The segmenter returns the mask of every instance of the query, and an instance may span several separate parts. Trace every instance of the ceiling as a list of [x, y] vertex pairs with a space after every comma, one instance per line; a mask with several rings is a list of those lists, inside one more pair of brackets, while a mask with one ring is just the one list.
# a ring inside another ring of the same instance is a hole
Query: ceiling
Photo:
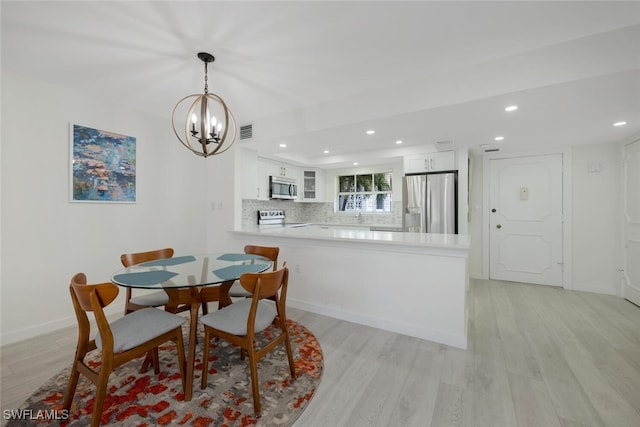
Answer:
[[[418, 152], [466, 147], [476, 154], [494, 148], [509, 152], [599, 143], [621, 143], [640, 136], [640, 2], [458, 2], [388, 1], [323, 2], [113, 1], [70, 2], [42, 1], [1, 1], [2, 68], [10, 70], [167, 118], [167, 132], [171, 134], [170, 116], [175, 103], [184, 96], [203, 91], [203, 65], [195, 53], [206, 50], [217, 58], [209, 68], [209, 90], [224, 98], [240, 125], [253, 125], [253, 138], [236, 143], [258, 151], [264, 156], [325, 167], [380, 163], [391, 157]], [[507, 114], [503, 108], [516, 103], [519, 109]], [[628, 124], [615, 128], [612, 123], [623, 120]], [[375, 130], [375, 135], [365, 135], [367, 129]], [[504, 135], [502, 143], [493, 139]]]

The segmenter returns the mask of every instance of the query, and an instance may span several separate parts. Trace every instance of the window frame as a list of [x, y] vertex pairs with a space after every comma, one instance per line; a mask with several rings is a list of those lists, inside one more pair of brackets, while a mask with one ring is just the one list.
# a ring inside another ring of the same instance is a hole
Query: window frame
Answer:
[[[346, 214], [353, 213], [380, 214], [389, 214], [392, 212], [393, 190], [393, 172], [388, 170], [383, 172], [357, 172], [346, 174], [340, 174], [336, 175], [336, 185], [337, 189], [336, 200], [337, 213], [342, 213]], [[388, 198], [388, 202], [383, 200], [384, 205], [383, 209], [377, 209], [369, 210], [360, 208], [356, 208], [357, 203], [356, 198], [362, 198], [360, 202], [366, 202], [367, 199], [372, 199], [375, 207], [378, 195], [384, 195], [384, 199]], [[358, 177], [370, 175], [372, 191], [358, 191], [354, 188], [358, 183]], [[376, 175], [385, 175], [385, 181], [389, 186], [388, 190], [375, 190]], [[353, 191], [341, 191], [341, 180], [345, 177], [352, 177], [352, 185]], [[353, 199], [354, 209], [347, 209], [350, 195]], [[344, 209], [342, 209], [341, 202], [342, 197], [346, 198]]]

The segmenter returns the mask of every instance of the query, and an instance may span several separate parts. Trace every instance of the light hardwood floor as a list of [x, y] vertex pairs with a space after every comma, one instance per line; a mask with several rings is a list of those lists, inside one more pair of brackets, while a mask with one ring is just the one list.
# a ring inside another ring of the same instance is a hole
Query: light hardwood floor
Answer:
[[[640, 308], [620, 298], [534, 285], [476, 280], [471, 282], [469, 301], [469, 347], [466, 351], [293, 309], [289, 310], [289, 317], [305, 325], [318, 337], [324, 353], [325, 367], [322, 381], [316, 395], [295, 426], [452, 426], [487, 427], [558, 426], [562, 427], [589, 426], [640, 427]], [[75, 343], [75, 328], [70, 328], [54, 334], [2, 348], [2, 409], [15, 409], [33, 391], [47, 379], [71, 362]]]

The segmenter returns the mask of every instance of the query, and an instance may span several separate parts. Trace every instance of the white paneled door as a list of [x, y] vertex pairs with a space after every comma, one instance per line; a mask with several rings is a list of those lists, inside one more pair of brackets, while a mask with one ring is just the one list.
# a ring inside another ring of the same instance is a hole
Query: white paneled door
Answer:
[[562, 196], [563, 180], [562, 154], [543, 155], [512, 158], [492, 159], [490, 165], [490, 204], [489, 208], [490, 268], [489, 275], [491, 279], [512, 281], [557, 286], [563, 286], [563, 247], [562, 243], [563, 227]]
[[623, 287], [623, 297], [640, 306], [640, 141], [625, 146], [624, 163], [624, 262]]

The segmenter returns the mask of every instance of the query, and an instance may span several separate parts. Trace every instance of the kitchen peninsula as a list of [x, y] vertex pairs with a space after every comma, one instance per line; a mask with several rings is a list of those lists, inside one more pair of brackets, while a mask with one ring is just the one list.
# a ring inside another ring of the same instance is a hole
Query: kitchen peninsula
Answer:
[[465, 235], [372, 231], [360, 228], [334, 228], [325, 226], [261, 228], [257, 225], [244, 227], [230, 232], [240, 245], [251, 244], [280, 247], [280, 263], [286, 261], [290, 271], [287, 304], [293, 307], [341, 319], [461, 348], [467, 348], [467, 320], [466, 297], [468, 286], [468, 264], [469, 236]]

